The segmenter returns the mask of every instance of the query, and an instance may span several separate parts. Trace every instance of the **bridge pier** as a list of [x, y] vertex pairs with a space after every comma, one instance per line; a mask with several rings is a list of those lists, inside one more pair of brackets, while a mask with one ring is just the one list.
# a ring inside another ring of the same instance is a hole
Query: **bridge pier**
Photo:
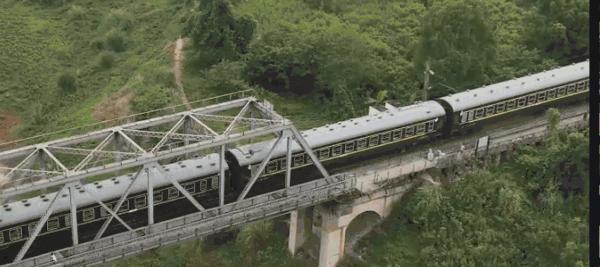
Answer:
[[291, 255], [295, 255], [298, 251], [301, 246], [305, 243], [309, 236], [312, 232], [312, 221], [313, 207], [306, 207], [308, 208], [299, 209], [291, 212], [290, 215], [289, 236], [288, 239], [288, 249]]

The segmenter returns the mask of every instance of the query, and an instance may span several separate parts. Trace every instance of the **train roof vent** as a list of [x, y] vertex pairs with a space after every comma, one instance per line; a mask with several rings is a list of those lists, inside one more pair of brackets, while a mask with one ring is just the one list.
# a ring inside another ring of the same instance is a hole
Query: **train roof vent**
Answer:
[[215, 166], [217, 164], [214, 162], [209, 164], [211, 165], [209, 166]]
[[[61, 198], [62, 197], [65, 198], [69, 195], [67, 194], [62, 194]], [[101, 186], [100, 185], [100, 187], [101, 187]]]
[[24, 206], [27, 207], [31, 206], [31, 203], [25, 203]]
[[204, 166], [201, 165], [197, 165], [196, 168], [200, 169]]
[[186, 168], [186, 165], [183, 165], [182, 163], [181, 168]]
[[[47, 198], [43, 198], [42, 200], [43, 202], [47, 202], [50, 200]], [[80, 192], [83, 192], [83, 190], [80, 190]]]
[[102, 185], [97, 185], [96, 188], [100, 189], [101, 187], [102, 189]]

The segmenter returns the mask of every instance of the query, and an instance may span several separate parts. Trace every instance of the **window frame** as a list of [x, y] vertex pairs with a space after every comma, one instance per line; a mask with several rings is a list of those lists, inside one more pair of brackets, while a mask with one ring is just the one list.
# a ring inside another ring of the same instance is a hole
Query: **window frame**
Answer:
[[497, 105], [493, 104], [491, 105], [489, 105], [485, 107], [485, 115], [486, 117], [492, 115], [493, 115], [497, 112], [494, 111], [496, 111], [495, 106]]
[[494, 106], [496, 106], [496, 113], [498, 114], [502, 113], [506, 111], [506, 101], [504, 101], [499, 103], [498, 103]]
[[364, 137], [359, 139], [356, 141], [356, 149], [357, 151], [365, 149], [368, 147], [368, 137]]
[[537, 100], [537, 94], [533, 93], [535, 94], [531, 94], [527, 95], [527, 106], [534, 104], [536, 104]]
[[517, 106], [515, 107], [520, 108], [527, 106], [527, 97], [519, 97], [517, 100]]
[[[137, 196], [134, 199], [134, 205], [135, 209], [141, 209], [147, 207], [147, 197], [144, 193], [143, 195]], [[140, 206], [140, 201], [144, 201], [143, 202]]]
[[[16, 226], [18, 227], [15, 227], [8, 229], [9, 241], [14, 241], [21, 240], [23, 237], [22, 229], [21, 226]], [[14, 233], [18, 233], [18, 237], [13, 239], [13, 235], [12, 235], [14, 230], [15, 231]]]
[[355, 150], [356, 145], [354, 140], [352, 140], [352, 141], [344, 143], [344, 153], [354, 152]]
[[373, 134], [375, 135], [370, 135], [368, 138], [368, 147], [378, 146], [380, 143], [380, 138], [379, 134]]
[[406, 138], [408, 138], [412, 137], [416, 135], [415, 130], [415, 128], [412, 124], [411, 126], [405, 127], [405, 132], [404, 130]]
[[188, 183], [187, 183], [183, 185], [184, 189], [185, 190], [189, 193], [192, 194], [196, 193], [196, 182], [190, 182]]
[[391, 134], [392, 136], [392, 131], [388, 131], [383, 133], [380, 135], [380, 143], [383, 144], [388, 143], [392, 141]]
[[330, 158], [331, 154], [330, 147], [326, 147], [317, 150], [317, 156], [319, 160], [323, 159], [327, 159]]
[[338, 156], [343, 154], [343, 149], [342, 144], [335, 144], [337, 145], [333, 145], [331, 149], [331, 154], [333, 157]]
[[[93, 221], [96, 217], [95, 212], [95, 208], [93, 207], [91, 208], [87, 208], [82, 210], [82, 222], [86, 222]], [[110, 206], [108, 207], [112, 209]], [[109, 214], [111, 213], [106, 212]], [[91, 215], [90, 213], [91, 210]], [[103, 207], [102, 209], [104, 209]]]
[[552, 89], [547, 90], [547, 99], [553, 99], [557, 97], [557, 90], [556, 88], [552, 88]]
[[509, 111], [515, 109], [517, 105], [516, 106], [517, 102], [516, 99], [512, 99], [507, 101], [506, 102], [506, 111]]
[[201, 179], [200, 182], [199, 187], [200, 185], [199, 189], [200, 187], [200, 192], [204, 192], [208, 190], [208, 179]]
[[164, 201], [163, 190], [157, 190], [153, 195], [153, 201], [154, 205], [155, 205]]
[[304, 153], [299, 153], [301, 154], [294, 155], [293, 158], [293, 166], [295, 167], [303, 165], [306, 161], [305, 162], [305, 157]]
[[167, 190], [167, 200], [171, 200], [176, 199], [180, 197], [180, 193], [178, 189], [174, 187], [168, 187]]
[[421, 135], [425, 133], [426, 131], [426, 127], [425, 123], [420, 123], [416, 125], [415, 130], [415, 135]]
[[59, 218], [57, 217], [52, 217], [54, 218], [49, 218], [46, 223], [46, 229], [48, 232], [60, 229], [60, 225]]
[[392, 138], [394, 141], [397, 140], [402, 140], [403, 138], [403, 128], [401, 128], [393, 130]]
[[565, 96], [567, 94], [567, 90], [566, 86], [562, 86], [558, 88], [557, 92], [557, 96]]

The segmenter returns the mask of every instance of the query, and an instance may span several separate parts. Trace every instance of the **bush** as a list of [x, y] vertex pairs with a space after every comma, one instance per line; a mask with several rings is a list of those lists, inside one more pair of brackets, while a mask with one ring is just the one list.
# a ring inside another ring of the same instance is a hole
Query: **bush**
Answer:
[[115, 57], [114, 53], [108, 52], [104, 52], [100, 55], [99, 62], [99, 67], [103, 69], [109, 69], [113, 66], [115, 61]]
[[131, 110], [135, 113], [140, 113], [165, 107], [169, 102], [169, 96], [165, 89], [158, 86], [150, 86], [143, 89], [138, 90], [138, 94], [132, 102]]
[[61, 90], [65, 93], [66, 93], [70, 94], [75, 92], [77, 88], [76, 80], [75, 76], [71, 73], [67, 72], [64, 73], [63, 73], [58, 77], [57, 84]]
[[115, 52], [122, 52], [126, 50], [126, 45], [127, 47], [126, 41], [122, 34], [116, 31], [112, 31], [107, 34], [105, 44], [107, 48]]

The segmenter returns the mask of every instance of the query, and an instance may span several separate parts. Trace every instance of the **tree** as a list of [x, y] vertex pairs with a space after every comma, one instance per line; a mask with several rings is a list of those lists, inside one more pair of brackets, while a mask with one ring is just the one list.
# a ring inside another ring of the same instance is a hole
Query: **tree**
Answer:
[[589, 56], [588, 49], [588, 19], [589, 15], [588, 8], [588, 1], [584, 0], [537, 0], [529, 17], [530, 29], [527, 35], [527, 39], [532, 46], [537, 47], [563, 64], [567, 64], [576, 60], [582, 60]]
[[428, 61], [435, 74], [431, 82], [431, 92], [429, 97], [433, 98], [445, 95], [452, 91], [448, 88], [457, 88], [462, 89], [466, 87], [479, 85], [488, 79], [485, 75], [494, 64], [496, 44], [492, 28], [488, 23], [484, 6], [480, 1], [472, 0], [449, 0], [445, 1], [434, 1], [428, 13], [423, 20], [422, 36], [416, 48], [414, 60], [418, 77], [422, 76]]
[[194, 45], [203, 58], [208, 61], [208, 66], [225, 59], [237, 59], [240, 54], [246, 53], [255, 28], [255, 24], [251, 18], [246, 16], [236, 19], [231, 11], [230, 3], [226, 0], [200, 0], [200, 13], [192, 16], [184, 30], [184, 34], [191, 37]]

